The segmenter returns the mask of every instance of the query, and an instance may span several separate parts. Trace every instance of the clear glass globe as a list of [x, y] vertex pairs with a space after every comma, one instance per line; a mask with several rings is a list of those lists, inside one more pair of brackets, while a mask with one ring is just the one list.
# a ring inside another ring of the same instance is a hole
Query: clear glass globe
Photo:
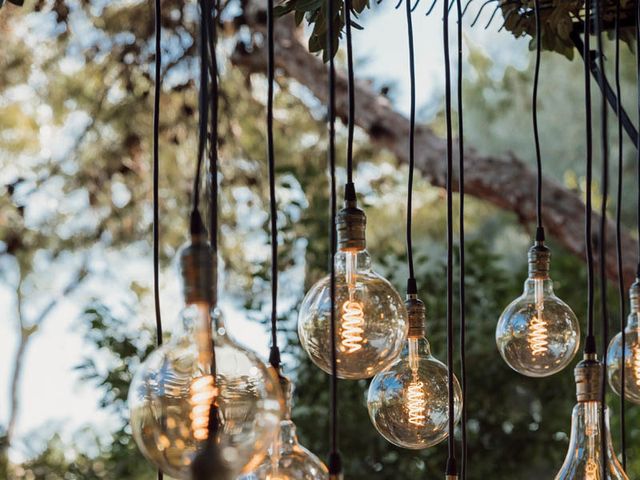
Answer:
[[629, 316], [628, 323], [625, 329], [625, 342], [624, 355], [622, 345], [622, 333], [618, 333], [611, 341], [609, 345], [607, 357], [607, 371], [609, 383], [612, 389], [619, 395], [621, 395], [622, 377], [622, 367], [624, 358], [625, 395], [625, 399], [636, 404], [640, 404], [640, 329], [638, 325], [638, 312], [632, 312]]
[[[389, 282], [371, 270], [371, 259], [365, 249], [357, 252], [338, 252], [335, 257], [336, 277], [336, 297], [337, 359], [338, 377], [345, 379], [362, 379], [371, 377], [385, 368], [400, 352], [408, 330], [407, 313], [401, 297]], [[300, 309], [298, 321], [298, 333], [302, 346], [315, 364], [327, 373], [331, 373], [331, 304], [330, 277], [326, 276], [316, 283], [305, 296]]]
[[262, 464], [249, 474], [242, 477], [238, 480], [329, 480], [328, 469], [319, 458], [300, 444], [296, 432], [296, 427], [291, 418], [291, 396], [292, 392], [291, 383], [285, 378], [281, 376], [281, 386], [286, 399], [285, 417], [280, 424], [279, 433], [269, 450], [269, 456], [263, 460]]
[[182, 312], [185, 331], [151, 353], [137, 371], [131, 384], [128, 399], [133, 436], [140, 450], [149, 461], [165, 473], [177, 479], [191, 479], [190, 467], [199, 448], [208, 435], [207, 426], [209, 407], [216, 392], [221, 424], [215, 440], [221, 464], [230, 479], [243, 472], [250, 471], [260, 464], [276, 434], [283, 411], [283, 403], [276, 375], [254, 354], [239, 346], [229, 337], [219, 314], [214, 314], [215, 388], [212, 376], [202, 362], [202, 349], [198, 347], [198, 325], [211, 321], [208, 308], [201, 305], [191, 305]]
[[501, 315], [496, 330], [496, 343], [499, 351], [506, 363], [517, 372], [530, 377], [545, 377], [555, 374], [570, 364], [579, 348], [580, 329], [578, 321], [571, 308], [554, 294], [552, 282], [549, 278], [529, 278], [525, 282], [523, 295], [512, 302]]
[[[408, 339], [399, 358], [391, 365], [373, 378], [368, 391], [367, 405], [370, 417], [377, 431], [387, 440], [397, 446], [410, 449], [423, 449], [437, 444], [448, 438], [448, 367], [431, 355], [429, 343], [425, 337]], [[454, 375], [454, 415], [456, 424], [460, 420], [462, 403], [462, 393], [457, 379]]]

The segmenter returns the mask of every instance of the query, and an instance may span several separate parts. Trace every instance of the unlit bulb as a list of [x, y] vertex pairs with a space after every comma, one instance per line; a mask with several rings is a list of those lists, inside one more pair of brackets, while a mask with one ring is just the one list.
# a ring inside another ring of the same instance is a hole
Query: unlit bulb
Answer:
[[579, 348], [579, 323], [571, 308], [554, 294], [552, 281], [549, 276], [549, 250], [541, 244], [537, 244], [529, 250], [529, 276], [525, 282], [523, 294], [509, 305], [500, 316], [496, 330], [496, 343], [499, 351], [505, 361], [511, 368], [524, 375], [534, 377], [544, 377], [559, 372], [571, 362]]

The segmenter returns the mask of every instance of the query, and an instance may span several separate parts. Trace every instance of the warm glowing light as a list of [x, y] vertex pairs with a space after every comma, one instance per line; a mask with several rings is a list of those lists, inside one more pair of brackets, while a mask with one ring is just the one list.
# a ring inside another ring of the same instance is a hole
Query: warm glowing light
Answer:
[[640, 345], [636, 342], [633, 348], [633, 360], [632, 358], [636, 386], [640, 387]]
[[586, 476], [585, 480], [597, 480], [598, 476], [598, 468], [597, 464], [593, 459], [589, 458], [587, 462], [587, 463], [585, 471]]
[[199, 441], [206, 440], [209, 435], [209, 418], [212, 402], [217, 393], [214, 383], [214, 379], [212, 375], [206, 375], [196, 378], [192, 383], [190, 389], [190, 397], [191, 411], [190, 415], [192, 432], [195, 439]]
[[547, 323], [540, 315], [536, 315], [531, 321], [528, 337], [529, 346], [534, 356], [541, 355], [547, 352], [548, 348], [548, 336]]
[[406, 396], [407, 402], [407, 407], [409, 418], [409, 422], [414, 425], [421, 427], [425, 425], [426, 415], [426, 395], [423, 382], [414, 379], [407, 388]]
[[347, 353], [354, 353], [362, 348], [362, 343], [364, 339], [362, 335], [364, 331], [363, 327], [364, 323], [364, 315], [363, 306], [360, 302], [349, 300], [343, 304], [342, 308], [341, 325], [342, 325], [341, 334], [342, 339], [341, 342]]

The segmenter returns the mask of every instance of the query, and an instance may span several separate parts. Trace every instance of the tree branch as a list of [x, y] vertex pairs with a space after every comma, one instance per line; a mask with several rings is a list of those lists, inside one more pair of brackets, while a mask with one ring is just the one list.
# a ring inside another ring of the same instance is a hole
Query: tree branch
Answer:
[[[467, 193], [516, 214], [522, 224], [532, 224], [536, 219], [535, 200], [536, 174], [522, 161], [510, 153], [501, 157], [480, 155], [472, 146], [465, 149], [465, 187]], [[409, 120], [394, 110], [386, 98], [375, 93], [364, 83], [356, 81], [356, 124], [369, 135], [371, 141], [393, 153], [399, 161], [408, 163]], [[548, 233], [569, 251], [581, 258], [585, 258], [584, 223], [584, 204], [579, 195], [569, 190], [553, 179], [545, 177], [543, 183], [545, 202], [545, 227]], [[319, 101], [326, 103], [328, 96], [326, 81], [326, 68], [321, 59], [310, 53], [303, 44], [289, 14], [276, 22], [276, 62], [286, 75], [308, 88]], [[429, 127], [418, 126], [415, 139], [416, 166], [426, 180], [437, 187], [445, 187], [445, 164], [446, 142]], [[239, 42], [231, 58], [232, 63], [253, 72], [266, 71], [266, 52], [262, 49], [263, 42], [256, 42], [249, 48]], [[347, 77], [343, 72], [336, 72], [336, 112], [344, 121], [348, 114]], [[243, 19], [253, 32], [264, 34], [264, 18], [259, 10], [247, 8]], [[627, 255], [622, 264], [627, 287], [635, 277], [636, 259], [634, 255]], [[612, 281], [616, 279], [615, 248], [608, 248], [607, 275]], [[622, 234], [622, 247], [625, 252], [635, 252], [635, 241], [625, 230]], [[610, 220], [607, 225], [609, 239], [615, 238], [615, 223]], [[598, 222], [599, 216], [594, 214], [593, 221]], [[454, 179], [454, 189], [458, 182]]]

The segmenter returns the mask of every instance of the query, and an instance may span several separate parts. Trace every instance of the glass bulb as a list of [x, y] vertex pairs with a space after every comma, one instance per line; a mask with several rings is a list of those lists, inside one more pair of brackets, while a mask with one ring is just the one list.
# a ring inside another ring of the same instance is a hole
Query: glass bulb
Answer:
[[[438, 444], [448, 437], [448, 367], [431, 355], [429, 343], [424, 336], [408, 338], [399, 357], [394, 363], [374, 377], [369, 387], [367, 402], [370, 417], [375, 427], [384, 438], [398, 446], [411, 449], [422, 449]], [[454, 402], [455, 422], [460, 421], [462, 397], [458, 380], [454, 377]]]
[[555, 480], [602, 480], [602, 442], [606, 440], [607, 444], [606, 479], [615, 480], [629, 480], [627, 476], [619, 462], [614, 452], [610, 435], [608, 417], [608, 409], [607, 412], [606, 425], [604, 435], [600, 427], [601, 403], [597, 401], [580, 402], [573, 408], [569, 449], [560, 472], [556, 475]]
[[499, 351], [506, 363], [517, 372], [530, 377], [546, 377], [559, 372], [571, 362], [579, 348], [580, 333], [578, 320], [570, 307], [554, 294], [552, 282], [548, 274], [549, 259], [548, 248], [537, 244], [529, 251], [529, 276], [525, 282], [523, 294], [509, 305], [500, 316], [496, 331], [496, 343]]
[[329, 480], [328, 469], [318, 457], [298, 443], [295, 424], [291, 421], [291, 402], [292, 392], [291, 383], [285, 378], [281, 376], [281, 387], [286, 398], [285, 403], [285, 415], [280, 424], [279, 433], [269, 449], [269, 456], [250, 474], [243, 476], [238, 480]]
[[[214, 398], [219, 410], [220, 427], [216, 434], [216, 443], [222, 464], [232, 478], [245, 471], [250, 471], [260, 463], [267, 453], [267, 449], [276, 434], [282, 414], [282, 400], [277, 378], [272, 370], [268, 368], [252, 353], [235, 343], [229, 336], [217, 311], [211, 316], [207, 303], [187, 305], [181, 314], [185, 332], [153, 351], [141, 365], [133, 378], [128, 398], [133, 436], [138, 446], [147, 459], [166, 474], [178, 479], [190, 479], [190, 466], [202, 442], [209, 437], [209, 415]], [[213, 337], [214, 351], [210, 350]], [[211, 327], [212, 317], [216, 325]], [[215, 373], [210, 367], [215, 364]]]
[[[336, 333], [338, 378], [357, 379], [369, 378], [384, 369], [399, 353], [406, 338], [408, 326], [406, 310], [400, 296], [389, 282], [371, 270], [371, 261], [367, 250], [351, 251], [339, 251], [335, 256], [336, 282]], [[315, 284], [305, 296], [299, 313], [298, 330], [301, 344], [315, 364], [327, 373], [331, 373], [331, 296], [330, 277], [326, 276]]]
[[625, 329], [625, 344], [623, 353], [621, 332], [614, 336], [609, 345], [607, 357], [607, 368], [608, 378], [611, 388], [619, 395], [621, 394], [622, 362], [624, 357], [625, 399], [640, 405], [640, 326], [639, 322], [640, 310], [640, 280], [636, 280], [630, 290], [631, 308]]

